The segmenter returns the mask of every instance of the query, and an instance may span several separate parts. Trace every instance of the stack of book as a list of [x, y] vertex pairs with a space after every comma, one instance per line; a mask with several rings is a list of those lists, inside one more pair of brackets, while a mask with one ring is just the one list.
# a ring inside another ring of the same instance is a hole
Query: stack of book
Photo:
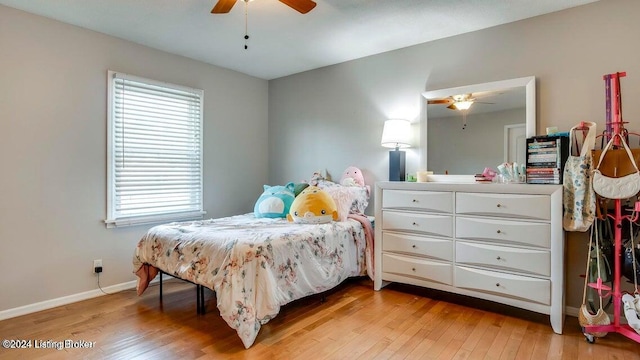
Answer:
[[532, 184], [561, 184], [564, 167], [568, 154], [568, 137], [564, 136], [544, 136], [527, 139], [527, 160], [526, 173], [527, 183]]

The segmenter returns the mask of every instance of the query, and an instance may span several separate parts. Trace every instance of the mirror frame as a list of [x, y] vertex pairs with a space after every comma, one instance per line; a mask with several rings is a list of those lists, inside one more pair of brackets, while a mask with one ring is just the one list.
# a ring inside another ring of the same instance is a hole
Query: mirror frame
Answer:
[[428, 123], [427, 100], [434, 99], [438, 99], [449, 96], [468, 93], [502, 90], [519, 87], [525, 87], [525, 114], [526, 112], [525, 126], [526, 138], [536, 136], [536, 80], [534, 76], [530, 76], [520, 78], [456, 87], [422, 92], [422, 95], [427, 101], [424, 102], [424, 115], [421, 122], [420, 139], [420, 146], [422, 150], [420, 153], [420, 169], [428, 170], [427, 163], [427, 138], [428, 132], [427, 127]]

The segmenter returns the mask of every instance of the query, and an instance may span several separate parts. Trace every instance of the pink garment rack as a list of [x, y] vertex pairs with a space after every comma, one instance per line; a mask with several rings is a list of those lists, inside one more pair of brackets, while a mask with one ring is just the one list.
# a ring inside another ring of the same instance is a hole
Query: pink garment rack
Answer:
[[[628, 325], [620, 323], [621, 313], [622, 295], [620, 287], [621, 276], [622, 278], [620, 255], [622, 251], [622, 221], [626, 220], [636, 223], [639, 219], [638, 212], [640, 212], [640, 202], [636, 202], [635, 207], [635, 216], [623, 215], [621, 200], [615, 198], [615, 210], [613, 215], [609, 214], [606, 215], [614, 220], [614, 266], [613, 291], [611, 295], [613, 297], [614, 315], [613, 323], [608, 325], [590, 325], [582, 327], [585, 337], [589, 343], [595, 343], [594, 333], [619, 333], [628, 338], [640, 343], [640, 335]], [[626, 76], [626, 72], [616, 72], [618, 73], [604, 75], [607, 106], [607, 110], [606, 114], [607, 120], [606, 129], [604, 135], [609, 139], [615, 134], [628, 134], [624, 128], [624, 124], [621, 113], [621, 101], [620, 78]], [[617, 136], [614, 145], [620, 145]]]

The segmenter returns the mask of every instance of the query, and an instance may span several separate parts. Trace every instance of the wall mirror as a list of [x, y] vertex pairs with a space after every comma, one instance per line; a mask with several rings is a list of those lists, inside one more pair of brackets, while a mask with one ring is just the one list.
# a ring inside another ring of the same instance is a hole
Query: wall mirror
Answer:
[[482, 172], [485, 167], [495, 168], [503, 162], [525, 163], [526, 138], [536, 136], [536, 113], [535, 76], [526, 77], [424, 92], [426, 114], [421, 125], [421, 167], [437, 174], [453, 174], [470, 175]]

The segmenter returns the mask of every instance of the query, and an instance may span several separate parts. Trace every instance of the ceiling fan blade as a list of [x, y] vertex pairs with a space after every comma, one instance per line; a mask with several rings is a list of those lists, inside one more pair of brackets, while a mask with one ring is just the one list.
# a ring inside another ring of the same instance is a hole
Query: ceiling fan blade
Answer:
[[211, 13], [217, 13], [215, 14], [224, 13], [228, 13], [235, 4], [237, 0], [218, 0], [218, 1], [211, 11]]
[[428, 100], [428, 104], [449, 104], [453, 102], [453, 100], [449, 99], [431, 99], [433, 100]]
[[278, 0], [281, 2], [292, 8], [297, 11], [303, 14], [305, 14], [312, 10], [316, 5], [315, 1], [309, 0]]

